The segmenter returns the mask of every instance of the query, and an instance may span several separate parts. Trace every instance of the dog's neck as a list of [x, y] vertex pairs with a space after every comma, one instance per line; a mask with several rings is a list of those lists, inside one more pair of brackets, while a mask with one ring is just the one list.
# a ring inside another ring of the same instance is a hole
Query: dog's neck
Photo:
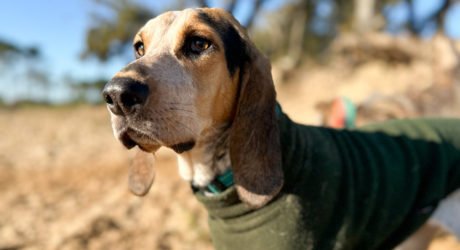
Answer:
[[229, 148], [230, 132], [231, 124], [222, 124], [222, 125], [206, 130], [200, 135], [200, 139], [192, 149], [181, 154], [178, 155], [179, 172], [183, 179], [190, 181], [195, 188], [204, 188], [213, 181], [216, 177], [225, 173], [230, 167], [230, 159]]

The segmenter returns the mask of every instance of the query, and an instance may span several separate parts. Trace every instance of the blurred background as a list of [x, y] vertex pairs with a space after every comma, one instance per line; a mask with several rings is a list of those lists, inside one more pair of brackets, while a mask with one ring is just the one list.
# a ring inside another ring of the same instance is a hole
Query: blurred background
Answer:
[[[109, 116], [100, 94], [107, 80], [133, 59], [132, 40], [138, 29], [150, 19], [166, 11], [202, 6], [219, 7], [232, 13], [247, 29], [256, 46], [270, 58], [279, 101], [285, 112], [298, 122], [317, 125], [331, 125], [331, 118], [336, 112], [337, 101], [351, 102], [357, 113], [355, 126], [389, 119], [428, 116], [459, 117], [460, 42], [460, 0], [307, 0], [199, 0], [193, 1], [125, 0], [39, 1], [0, 1], [0, 250], [39, 249], [212, 249], [204, 209], [195, 199], [187, 182], [179, 179], [175, 157], [172, 151], [162, 150], [157, 154], [157, 177], [149, 194], [143, 198], [134, 197], [127, 189], [128, 168], [135, 152], [126, 150], [113, 138]], [[448, 233], [442, 232], [429, 249], [460, 249], [460, 244]]]

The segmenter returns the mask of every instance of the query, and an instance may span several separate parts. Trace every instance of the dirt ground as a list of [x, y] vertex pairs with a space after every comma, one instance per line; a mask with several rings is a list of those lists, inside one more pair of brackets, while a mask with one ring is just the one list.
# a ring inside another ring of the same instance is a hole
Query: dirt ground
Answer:
[[[82, 106], [7, 108], [0, 109], [0, 191], [0, 250], [21, 250], [44, 249], [55, 250], [99, 249], [124, 250], [128, 249], [191, 250], [213, 249], [208, 231], [206, 212], [194, 197], [188, 183], [180, 179], [177, 169], [176, 159], [173, 152], [163, 149], [157, 154], [157, 172], [155, 181], [149, 194], [142, 198], [132, 195], [127, 188], [128, 168], [135, 152], [125, 150], [115, 139], [112, 133], [109, 114], [104, 106]], [[288, 83], [278, 83], [277, 79], [285, 77], [274, 71], [279, 100], [285, 112], [295, 120], [303, 123], [318, 124], [322, 116], [313, 108], [317, 102], [347, 95], [353, 102], [358, 103], [375, 94], [394, 95], [429, 87], [434, 82], [430, 62], [418, 62], [407, 65], [388, 66], [373, 61], [351, 71], [337, 67], [310, 67], [288, 77]], [[429, 250], [460, 250], [460, 243], [452, 236], [448, 235], [435, 239]]]

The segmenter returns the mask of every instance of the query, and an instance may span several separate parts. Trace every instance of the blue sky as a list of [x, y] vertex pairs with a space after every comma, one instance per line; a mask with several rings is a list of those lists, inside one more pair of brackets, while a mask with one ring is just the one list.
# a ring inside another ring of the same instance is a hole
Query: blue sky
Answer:
[[[37, 46], [42, 53], [43, 65], [38, 65], [48, 71], [52, 81], [60, 91], [51, 94], [54, 101], [64, 101], [72, 94], [59, 83], [65, 75], [81, 80], [89, 80], [97, 78], [103, 78], [108, 79], [133, 58], [125, 56], [117, 58], [106, 63], [101, 63], [94, 59], [82, 61], [79, 58], [85, 47], [86, 30], [91, 26], [91, 14], [96, 12], [110, 15], [107, 10], [90, 0], [48, 0], [44, 1], [30, 0], [17, 0], [13, 1], [0, 1], [0, 39], [10, 42], [22, 47]], [[16, 76], [0, 74], [0, 97], [9, 101], [14, 101], [15, 93], [21, 92], [21, 87], [11, 86], [12, 83], [19, 84], [20, 80], [15, 79]], [[460, 37], [460, 4], [457, 4], [447, 16], [447, 21], [446, 32], [456, 38]], [[417, 4], [415, 9], [416, 17], [422, 19], [438, 6], [440, 1], [436, 0], [414, 0]], [[395, 25], [407, 19], [407, 7], [402, 4], [397, 4], [387, 8], [387, 14]], [[155, 11], [160, 12], [172, 9], [167, 0], [137, 0]], [[239, 1], [243, 4], [238, 6], [235, 14], [236, 18], [242, 22], [246, 22], [247, 14], [252, 8], [252, 1]], [[263, 8], [269, 11], [273, 11], [283, 6], [287, 0], [268, 0]], [[219, 0], [210, 0], [210, 5], [214, 7], [222, 7], [223, 1]], [[22, 88], [31, 88], [25, 84]], [[428, 35], [431, 28], [427, 28]]]

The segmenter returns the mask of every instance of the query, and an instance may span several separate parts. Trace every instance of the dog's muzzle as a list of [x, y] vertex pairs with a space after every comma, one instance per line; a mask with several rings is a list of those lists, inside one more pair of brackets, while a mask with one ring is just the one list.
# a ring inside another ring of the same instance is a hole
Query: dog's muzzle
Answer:
[[103, 92], [103, 97], [108, 106], [109, 110], [115, 115], [120, 116], [126, 116], [134, 113], [138, 111], [145, 103], [148, 97], [149, 91], [149, 86], [140, 82], [134, 80], [130, 78], [113, 78], [105, 85]]

